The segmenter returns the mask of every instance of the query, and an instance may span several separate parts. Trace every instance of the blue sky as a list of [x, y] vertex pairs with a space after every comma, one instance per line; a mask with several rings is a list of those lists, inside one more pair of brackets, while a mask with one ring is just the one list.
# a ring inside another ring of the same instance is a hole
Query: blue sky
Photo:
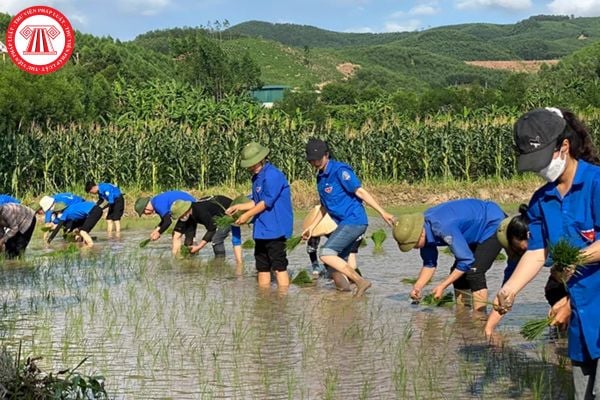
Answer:
[[176, 27], [206, 25], [208, 21], [228, 20], [231, 25], [250, 20], [260, 20], [272, 22], [284, 22], [311, 25], [330, 30], [346, 32], [374, 32], [413, 31], [439, 26], [475, 22], [498, 23], [514, 23], [535, 14], [564, 14], [580, 16], [600, 16], [600, 0], [409, 0], [405, 1], [379, 0], [315, 0], [277, 1], [255, 0], [251, 1], [233, 0], [37, 0], [0, 0], [0, 11], [14, 14], [27, 6], [40, 4], [55, 7], [66, 15], [78, 30], [100, 36], [111, 36], [125, 41], [149, 30]]

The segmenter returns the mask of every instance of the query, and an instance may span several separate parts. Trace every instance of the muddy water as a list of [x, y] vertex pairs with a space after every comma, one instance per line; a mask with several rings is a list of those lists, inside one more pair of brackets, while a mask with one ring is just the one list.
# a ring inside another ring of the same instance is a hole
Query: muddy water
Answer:
[[[569, 398], [569, 372], [559, 366], [565, 343], [545, 340], [526, 344], [516, 332], [525, 320], [546, 315], [547, 307], [542, 294], [546, 276], [540, 276], [523, 292], [515, 309], [500, 326], [506, 339], [502, 347], [489, 348], [480, 334], [482, 323], [475, 315], [453, 307], [434, 308], [411, 305], [407, 298], [411, 287], [400, 280], [415, 277], [420, 268], [419, 252], [399, 253], [390, 235], [381, 254], [373, 254], [372, 242], [358, 254], [360, 270], [374, 285], [363, 299], [353, 299], [351, 294], [335, 292], [330, 283], [320, 279], [316, 286], [304, 288], [292, 286], [285, 295], [273, 290], [262, 292], [256, 288], [252, 251], [245, 250], [246, 268], [238, 277], [229, 257], [227, 263], [213, 263], [210, 249], [192, 259], [172, 260], [167, 238], [140, 250], [137, 244], [147, 235], [147, 231], [124, 231], [121, 239], [109, 239], [99, 231], [96, 250], [68, 258], [43, 256], [50, 251], [33, 244], [26, 264], [7, 263], [0, 273], [0, 317], [2, 342], [13, 349], [21, 339], [28, 354], [43, 355], [42, 367], [49, 370], [75, 366], [84, 356], [90, 356], [82, 371], [103, 374], [112, 397], [119, 399], [171, 398], [176, 399], [392, 399]], [[299, 246], [289, 257], [292, 273], [309, 264], [304, 247]], [[487, 276], [491, 294], [499, 288], [505, 263], [497, 262]], [[448, 272], [453, 258], [441, 253], [437, 282]], [[382, 226], [374, 217], [370, 232]]]

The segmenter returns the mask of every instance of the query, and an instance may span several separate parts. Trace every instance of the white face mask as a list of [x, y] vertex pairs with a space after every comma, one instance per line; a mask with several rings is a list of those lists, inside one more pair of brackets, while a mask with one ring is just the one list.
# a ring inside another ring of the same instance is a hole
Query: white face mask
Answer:
[[564, 159], [561, 157], [562, 151], [557, 158], [552, 159], [549, 165], [537, 173], [548, 182], [553, 182], [557, 180], [564, 171], [566, 167], [566, 156]]

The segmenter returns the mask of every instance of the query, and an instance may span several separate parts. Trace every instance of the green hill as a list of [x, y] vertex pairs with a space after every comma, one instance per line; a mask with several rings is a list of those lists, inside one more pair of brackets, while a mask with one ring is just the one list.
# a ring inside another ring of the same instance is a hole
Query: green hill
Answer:
[[408, 33], [343, 33], [326, 30], [311, 26], [304, 25], [271, 23], [260, 21], [248, 21], [234, 26], [225, 31], [235, 34], [265, 39], [279, 42], [290, 46], [301, 47], [307, 46], [312, 47], [328, 47], [328, 48], [383, 44], [398, 40], [410, 34]]
[[[571, 18], [564, 16], [540, 16], [531, 17], [515, 24], [498, 25], [494, 24], [464, 24], [434, 28], [421, 32], [383, 33], [378, 34], [364, 33], [342, 33], [325, 30], [310, 26], [287, 24], [274, 24], [265, 22], [251, 21], [231, 27], [228, 31], [236, 34], [276, 41], [286, 45], [299, 47], [344, 48], [349, 47], [394, 44], [399, 46], [414, 47], [433, 53], [452, 57], [461, 60], [540, 59], [552, 59], [565, 56], [600, 39], [600, 17], [588, 18]], [[578, 39], [582, 33], [588, 39], [582, 40]]]

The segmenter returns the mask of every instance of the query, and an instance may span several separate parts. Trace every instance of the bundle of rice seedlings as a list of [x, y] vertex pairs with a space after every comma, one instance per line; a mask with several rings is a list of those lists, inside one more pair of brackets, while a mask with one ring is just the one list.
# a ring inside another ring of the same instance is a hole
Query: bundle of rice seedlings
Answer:
[[549, 246], [549, 252], [553, 263], [553, 267], [556, 271], [563, 272], [569, 268], [575, 268], [583, 266], [586, 260], [581, 254], [580, 249], [574, 246], [566, 239], [561, 239], [555, 244]]
[[433, 294], [429, 294], [423, 297], [418, 303], [422, 305], [429, 306], [440, 306], [449, 305], [454, 303], [454, 298], [452, 293], [448, 292], [443, 295], [440, 299], [435, 299]]
[[51, 227], [47, 226], [43, 226], [42, 228], [41, 226], [41, 231], [44, 232], [51, 232], [53, 229]]
[[401, 283], [413, 285], [417, 282], [418, 279], [416, 278], [403, 278], [401, 281]]
[[361, 238], [361, 241], [359, 245], [359, 248], [363, 248], [367, 246], [367, 241], [364, 237], [362, 240]]
[[292, 280], [292, 283], [299, 286], [304, 286], [311, 285], [314, 283], [311, 276], [310, 275], [306, 269], [301, 269]]
[[541, 319], [535, 319], [527, 321], [520, 329], [520, 334], [527, 340], [531, 341], [539, 338], [543, 333], [550, 325], [552, 318], [546, 317]]
[[150, 243], [151, 239], [149, 237], [148, 239], [142, 240], [139, 244], [139, 248], [144, 248]]
[[214, 222], [218, 229], [225, 229], [231, 225], [238, 219], [233, 216], [227, 215], [222, 215], [220, 216], [215, 216], [213, 219]]
[[249, 239], [245, 241], [241, 244], [242, 249], [252, 249], [255, 247], [255, 243], [254, 240], [250, 239]]
[[383, 250], [383, 242], [386, 240], [387, 236], [386, 232], [382, 229], [380, 229], [372, 233], [371, 238], [374, 243], [374, 252], [379, 252]]
[[180, 248], [180, 255], [183, 257], [188, 257], [192, 255], [192, 254], [189, 247], [185, 245], [182, 245]]
[[302, 237], [300, 236], [295, 236], [293, 237], [292, 237], [286, 241], [286, 251], [289, 252], [293, 251], [302, 241]]

